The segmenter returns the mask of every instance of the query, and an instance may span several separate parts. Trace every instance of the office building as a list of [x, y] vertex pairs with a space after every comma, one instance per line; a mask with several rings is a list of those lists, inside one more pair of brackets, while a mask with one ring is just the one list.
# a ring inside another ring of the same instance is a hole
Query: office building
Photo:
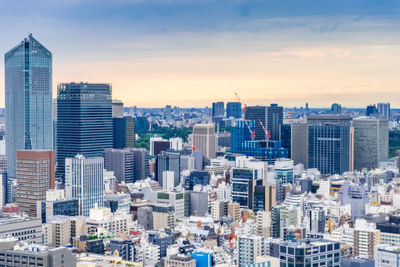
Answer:
[[337, 103], [335, 103], [331, 105], [331, 113], [334, 114], [342, 114], [342, 106], [339, 104]]
[[240, 208], [251, 209], [253, 205], [252, 200], [254, 192], [254, 188], [256, 185], [257, 174], [257, 170], [248, 168], [233, 168], [232, 173], [231, 179], [232, 189], [232, 202], [240, 204]]
[[257, 140], [265, 140], [266, 138], [266, 134], [263, 129], [260, 123], [261, 120], [261, 122], [266, 129], [267, 127], [267, 107], [265, 106], [248, 106], [245, 111], [244, 115], [246, 120], [250, 121], [250, 120], [254, 122], [255, 138]]
[[114, 118], [123, 117], [124, 115], [124, 105], [122, 101], [114, 99], [113, 101], [112, 99], [112, 117]]
[[293, 173], [293, 165], [294, 167], [293, 160], [292, 160], [281, 158], [283, 159], [278, 159], [275, 161], [275, 165], [274, 170], [275, 179], [278, 180], [282, 181], [282, 184], [286, 184], [294, 182], [293, 181], [294, 176]]
[[283, 125], [283, 107], [276, 104], [271, 104], [271, 105], [267, 107], [267, 120], [265, 125], [264, 123], [264, 125], [269, 132], [270, 134], [270, 140], [279, 141], [281, 138], [280, 134], [281, 128], [282, 123]]
[[217, 124], [219, 124], [222, 119], [224, 118], [225, 112], [224, 108], [225, 110], [224, 102], [216, 102], [212, 103], [212, 121]]
[[242, 116], [242, 110], [241, 103], [239, 102], [228, 102], [226, 106], [226, 117], [229, 118], [233, 117], [234, 118], [241, 118]]
[[73, 158], [66, 158], [65, 182], [66, 196], [69, 199], [78, 199], [80, 208], [79, 215], [88, 216], [90, 209], [94, 208], [96, 204], [101, 208], [104, 204], [104, 185], [103, 181], [104, 167], [104, 159], [101, 157], [96, 157], [86, 158], [82, 155], [77, 155]]
[[338, 194], [339, 204], [344, 205], [351, 204], [351, 214], [352, 218], [357, 218], [364, 214], [365, 214], [365, 207], [369, 202], [368, 189], [361, 185], [356, 184], [352, 184], [345, 182], [341, 187]]
[[89, 218], [86, 219], [86, 225], [88, 229], [88, 235], [100, 235], [102, 232], [106, 235], [110, 235], [114, 236], [118, 234], [128, 234], [128, 221], [131, 221], [131, 216], [123, 212], [119, 212], [111, 213], [111, 209], [106, 207], [98, 207], [96, 203], [94, 208], [90, 209]]
[[29, 244], [19, 243], [17, 247], [15, 239], [8, 239], [0, 241], [0, 265], [7, 266], [30, 266], [53, 267], [76, 267], [76, 257], [69, 248], [62, 247], [54, 248], [50, 248], [43, 246], [35, 244]]
[[157, 203], [160, 204], [164, 204], [172, 206], [174, 208], [175, 216], [176, 219], [180, 219], [184, 217], [185, 217], [185, 205], [186, 205], [185, 201], [185, 197], [183, 192], [169, 191], [165, 191], [167, 192], [161, 192], [157, 193]]
[[126, 148], [122, 149], [107, 149], [104, 151], [105, 169], [109, 171], [113, 171], [116, 178], [119, 182], [132, 183], [138, 180], [142, 180], [149, 177], [149, 156], [148, 152], [144, 149], [136, 148]]
[[290, 149], [291, 147], [290, 157], [293, 161], [294, 166], [295, 165], [299, 164], [303, 164], [305, 168], [308, 168], [308, 128], [306, 123], [293, 123], [295, 124], [291, 124], [291, 132]]
[[172, 110], [171, 105], [166, 105], [165, 108], [164, 113], [164, 117], [166, 121], [168, 121], [172, 120]]
[[194, 186], [197, 185], [201, 185], [205, 186], [209, 185], [210, 180], [210, 176], [209, 172], [203, 171], [192, 171], [188, 177], [186, 177], [185, 182], [185, 188], [188, 190], [193, 190]]
[[196, 216], [204, 216], [208, 213], [209, 207], [209, 205], [208, 192], [200, 192], [194, 191], [196, 192], [190, 192], [190, 215], [192, 215], [196, 214]]
[[354, 128], [350, 124], [350, 117], [343, 115], [311, 115], [307, 118], [308, 128], [308, 168], [316, 168], [323, 174], [341, 174], [344, 172], [353, 170], [354, 156]]
[[119, 239], [111, 239], [110, 242], [109, 246], [111, 253], [118, 251], [119, 256], [124, 260], [133, 262], [135, 258], [135, 250], [134, 241], [129, 239], [125, 240]]
[[366, 116], [376, 116], [378, 115], [378, 111], [375, 104], [373, 105], [368, 105], [366, 109]]
[[174, 187], [175, 180], [174, 177], [174, 172], [172, 171], [163, 171], [162, 176], [162, 186], [163, 190], [167, 190], [175, 188]]
[[135, 148], [135, 119], [132, 117], [116, 117], [118, 118], [113, 118], [113, 147], [116, 149], [121, 149], [129, 147], [133, 148], [134, 146]]
[[150, 140], [150, 155], [158, 155], [162, 152], [167, 151], [170, 147], [170, 141], [168, 140], [166, 140], [160, 137], [151, 137]]
[[30, 217], [15, 216], [14, 214], [0, 213], [0, 239], [7, 238], [5, 237], [11, 236], [21, 241], [26, 241], [31, 243], [42, 244], [42, 224], [41, 220], [36, 218]]
[[279, 244], [280, 266], [290, 266], [294, 263], [301, 264], [304, 266], [323, 266], [340, 267], [340, 259], [341, 261], [340, 252], [340, 243], [321, 239], [303, 239], [301, 240], [284, 241]]
[[135, 132], [138, 133], [146, 133], [150, 130], [151, 126], [149, 120], [148, 121], [147, 117], [143, 117], [139, 116], [140, 117], [136, 117], [135, 122]]
[[390, 120], [391, 111], [390, 110], [390, 103], [378, 103], [377, 106], [377, 110], [381, 118], [383, 118], [387, 120]]
[[377, 245], [375, 248], [375, 267], [399, 267], [400, 265], [400, 247], [396, 246], [386, 245]]
[[388, 158], [389, 135], [388, 122], [386, 119], [381, 119], [369, 117], [364, 118], [357, 118], [353, 120], [354, 134], [354, 169], [360, 171], [364, 168], [372, 170], [378, 167], [381, 160]]
[[21, 212], [23, 212], [33, 217], [36, 217], [36, 206], [38, 201], [46, 200], [46, 191], [55, 188], [55, 152], [51, 150], [46, 151], [44, 150], [18, 150], [16, 156], [16, 170], [17, 192], [16, 200]]
[[153, 228], [153, 208], [149, 206], [143, 206], [138, 208], [138, 216], [137, 221], [138, 219], [138, 224], [142, 226], [145, 230], [152, 230]]
[[71, 83], [63, 83], [58, 85], [57, 107], [58, 111], [57, 126], [57, 150], [56, 157], [57, 163], [56, 176], [63, 178], [65, 173], [65, 159], [75, 157], [75, 155], [80, 154], [86, 157], [98, 157], [102, 156], [104, 149], [113, 147], [113, 127], [112, 112], [111, 85], [107, 84]]
[[215, 128], [214, 124], [196, 124], [193, 128], [192, 142], [193, 142], [197, 150], [201, 151], [206, 158], [212, 159], [216, 157], [216, 139]]
[[259, 236], [251, 236], [242, 235], [238, 236], [238, 265], [240, 266], [244, 266], [249, 265], [255, 263], [257, 257], [263, 255], [263, 237]]
[[155, 230], [166, 229], [170, 229], [174, 228], [175, 220], [174, 206], [167, 204], [157, 204], [153, 206], [153, 229]]
[[311, 209], [308, 211], [309, 221], [309, 232], [312, 233], [325, 233], [325, 226], [326, 218], [325, 213], [322, 207], [316, 207], [318, 208]]
[[0, 171], [6, 171], [6, 173], [8, 168], [7, 167], [8, 163], [7, 156], [5, 155], [0, 155]]
[[283, 107], [279, 106], [276, 104], [272, 104], [269, 106], [250, 106], [246, 108], [245, 115], [245, 120], [251, 120], [255, 121], [255, 140], [266, 140], [266, 134], [262, 126], [263, 125], [270, 135], [270, 140], [279, 141], [280, 139], [280, 129], [283, 122]]
[[156, 163], [156, 179], [159, 183], [162, 187], [163, 186], [163, 182], [162, 180], [164, 171], [173, 171], [174, 173], [174, 186], [176, 186], [180, 184], [180, 173], [181, 169], [180, 160], [180, 154], [175, 152], [163, 152], [157, 156]]
[[239, 221], [241, 217], [241, 213], [240, 208], [241, 208], [239, 203], [228, 203], [228, 216], [232, 217], [234, 220], [235, 221]]
[[8, 176], [12, 179], [16, 179], [16, 150], [35, 149], [53, 150], [52, 95], [52, 53], [40, 43], [31, 35], [31, 34], [10, 51], [5, 54], [5, 104], [6, 144], [6, 150], [8, 161]]
[[275, 185], [256, 185], [254, 189], [253, 204], [253, 209], [255, 214], [259, 211], [271, 211], [272, 207], [276, 205], [276, 189]]
[[175, 150], [178, 151], [183, 150], [183, 142], [182, 138], [178, 137], [174, 137], [176, 138], [170, 138], [169, 140], [170, 144], [170, 148], [171, 150]]

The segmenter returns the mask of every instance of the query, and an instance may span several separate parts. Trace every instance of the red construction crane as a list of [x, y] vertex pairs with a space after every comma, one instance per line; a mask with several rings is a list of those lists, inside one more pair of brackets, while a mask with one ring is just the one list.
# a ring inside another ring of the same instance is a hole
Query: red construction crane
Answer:
[[262, 122], [259, 118], [258, 120], [259, 122], [262, 127], [263, 131], [264, 131], [266, 136], [265, 136], [267, 141], [269, 141], [269, 140], [271, 136], [270, 130], [267, 131]]
[[243, 108], [242, 109], [243, 113], [245, 113], [247, 108], [247, 105], [242, 102], [240, 97], [239, 96], [237, 92], [235, 92], [235, 95], [238, 101], [239, 101]]
[[196, 146], [194, 142], [193, 144], [192, 142], [188, 137], [187, 135], [186, 138], [189, 144], [192, 145], [192, 151], [194, 152], [196, 150]]
[[255, 136], [255, 130], [252, 130], [249, 125], [246, 119], [244, 119], [244, 121], [251, 135], [252, 140], [254, 140]]

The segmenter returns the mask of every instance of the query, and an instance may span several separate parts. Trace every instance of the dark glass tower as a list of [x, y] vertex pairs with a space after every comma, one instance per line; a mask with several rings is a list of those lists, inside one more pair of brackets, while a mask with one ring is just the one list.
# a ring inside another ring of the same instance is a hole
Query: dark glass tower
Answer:
[[72, 83], [58, 85], [57, 106], [57, 163], [56, 176], [60, 178], [64, 181], [65, 167], [65, 158], [72, 158], [78, 153], [88, 157], [102, 156], [104, 149], [113, 147], [113, 130], [112, 107], [112, 94], [111, 85], [107, 84]]
[[14, 48], [5, 54], [5, 98], [6, 120], [6, 151], [8, 159], [8, 175], [10, 179], [15, 179], [16, 173], [16, 151], [26, 149], [42, 149], [49, 150], [53, 149], [52, 96], [52, 53], [30, 35]]
[[114, 148], [116, 149], [120, 149], [128, 147], [132, 147], [131, 148], [135, 146], [135, 121], [133, 117], [123, 117], [119, 118], [113, 118], [113, 128]]
[[231, 117], [236, 118], [241, 118], [242, 113], [242, 109], [241, 104], [240, 102], [228, 102], [226, 106], [227, 114], [226, 112], [226, 117], [229, 118]]

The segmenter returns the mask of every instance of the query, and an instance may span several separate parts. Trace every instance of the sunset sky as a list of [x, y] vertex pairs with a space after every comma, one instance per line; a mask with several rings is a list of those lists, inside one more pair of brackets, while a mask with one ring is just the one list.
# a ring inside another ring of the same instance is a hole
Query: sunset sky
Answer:
[[151, 107], [164, 106], [168, 104], [184, 107], [210, 105], [213, 100], [232, 101], [236, 90], [246, 104], [267, 104], [275, 102], [285, 106], [303, 106], [306, 101], [312, 107], [323, 107], [337, 101], [345, 106], [360, 107], [381, 101], [391, 102], [392, 107], [400, 107], [400, 0], [273, 0], [255, 1], [223, 0], [219, 1], [205, 0], [36, 0], [15, 1], [0, 0], [0, 51], [3, 58], [0, 67], [0, 106], [4, 106], [4, 54], [30, 33], [53, 53], [53, 91], [55, 96], [57, 82], [110, 82], [113, 86], [113, 98], [120, 99], [128, 106]]

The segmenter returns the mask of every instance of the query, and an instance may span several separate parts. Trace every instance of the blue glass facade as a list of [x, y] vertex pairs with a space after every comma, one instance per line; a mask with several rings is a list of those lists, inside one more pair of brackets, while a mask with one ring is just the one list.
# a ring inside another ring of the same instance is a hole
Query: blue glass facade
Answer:
[[308, 125], [308, 168], [316, 168], [323, 174], [342, 174], [342, 173], [350, 170], [351, 127], [349, 125], [321, 124], [317, 125]]
[[192, 171], [185, 181], [185, 188], [188, 190], [193, 190], [193, 187], [198, 184], [205, 186], [207, 186], [208, 185], [210, 180], [210, 176], [208, 172], [202, 171]]
[[121, 117], [123, 118], [115, 117], [117, 118], [113, 118], [113, 145], [115, 149], [121, 149], [129, 147], [134, 147], [135, 145], [135, 131], [134, 118], [132, 117]]
[[232, 202], [239, 203], [241, 208], [252, 209], [252, 197], [254, 193], [253, 189], [255, 185], [257, 177], [257, 170], [244, 168], [234, 168], [232, 171], [232, 175], [231, 179], [232, 189], [231, 196], [232, 194]]
[[[251, 140], [251, 134], [244, 121], [238, 121], [236, 127], [232, 129], [231, 134], [231, 148], [230, 152], [237, 153], [253, 157], [260, 160], [265, 161], [272, 163], [278, 158], [288, 158], [288, 150], [282, 147], [280, 141], [275, 141], [255, 140]], [[254, 121], [249, 120], [248, 123], [249, 127], [253, 130], [255, 125]]]
[[93, 157], [102, 156], [104, 149], [113, 147], [113, 134], [112, 101], [111, 96], [112, 94], [111, 85], [107, 84], [71, 83], [67, 84], [61, 84], [58, 86], [57, 105], [57, 155], [56, 153], [57, 163], [56, 176], [61, 177], [64, 181], [65, 169], [65, 158], [72, 158], [77, 154], [81, 154], [87, 157]]
[[241, 118], [242, 114], [242, 110], [241, 103], [239, 102], [228, 102], [226, 106], [226, 117], [229, 118], [231, 117], [236, 118]]
[[14, 48], [5, 54], [5, 97], [6, 119], [6, 151], [8, 159], [8, 176], [15, 179], [16, 171], [16, 151], [26, 149], [44, 149], [49, 150], [53, 149], [52, 96], [52, 53], [30, 35]]
[[79, 202], [76, 198], [72, 200], [48, 201], [42, 201], [41, 204], [41, 213], [42, 223], [46, 223], [47, 217], [53, 216], [55, 215], [74, 216], [78, 216], [79, 214]]

